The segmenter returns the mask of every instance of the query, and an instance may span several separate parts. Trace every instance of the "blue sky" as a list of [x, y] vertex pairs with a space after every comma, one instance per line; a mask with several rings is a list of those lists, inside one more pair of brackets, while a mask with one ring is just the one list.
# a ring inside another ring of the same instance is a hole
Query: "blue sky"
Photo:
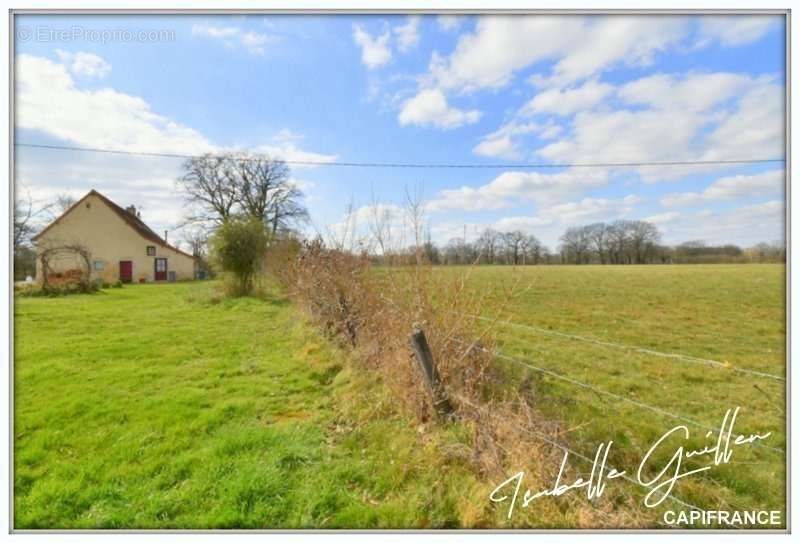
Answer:
[[[784, 157], [784, 25], [779, 16], [626, 17], [263, 16], [25, 16], [16, 16], [16, 141], [135, 151], [192, 154], [238, 149], [266, 152], [289, 160], [482, 164], [509, 164], [499, 169], [376, 169], [323, 166], [293, 168], [293, 177], [305, 192], [315, 231], [341, 233], [348, 204], [362, 234], [375, 203], [390, 217], [399, 239], [404, 235], [403, 200], [407, 189], [423, 192], [431, 235], [440, 242], [489, 227], [534, 233], [554, 250], [565, 227], [618, 218], [649, 219], [659, 226], [667, 243], [697, 239], [744, 244], [783, 238], [783, 165], [778, 163], [630, 168], [514, 168], [516, 164], [771, 159]], [[122, 205], [136, 204], [149, 224], [177, 239], [184, 208], [173, 181], [180, 173], [180, 160], [17, 148], [16, 189], [43, 200], [64, 192], [79, 196], [95, 187]], [[134, 40], [120, 31], [144, 34]]]

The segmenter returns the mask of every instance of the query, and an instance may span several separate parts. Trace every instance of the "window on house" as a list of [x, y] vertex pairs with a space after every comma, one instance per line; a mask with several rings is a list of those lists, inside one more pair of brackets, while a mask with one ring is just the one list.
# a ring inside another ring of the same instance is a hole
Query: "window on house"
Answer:
[[100, 260], [95, 260], [93, 263], [93, 267], [95, 271], [102, 271], [104, 268], [104, 262]]
[[156, 250], [155, 246], [147, 246], [146, 251], [147, 256], [155, 256], [156, 252]]

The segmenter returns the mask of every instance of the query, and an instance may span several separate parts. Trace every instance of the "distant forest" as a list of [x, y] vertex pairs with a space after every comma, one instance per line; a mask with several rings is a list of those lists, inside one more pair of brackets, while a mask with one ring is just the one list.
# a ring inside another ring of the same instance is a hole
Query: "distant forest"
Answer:
[[782, 242], [763, 242], [751, 247], [742, 247], [732, 244], [712, 245], [700, 240], [689, 241], [676, 245], [661, 244], [661, 233], [653, 223], [639, 220], [619, 220], [611, 223], [598, 223], [568, 228], [560, 238], [560, 244], [555, 252], [551, 251], [535, 236], [519, 231], [501, 232], [487, 228], [473, 242], [457, 237], [440, 246], [428, 240], [424, 243], [423, 250], [428, 260], [433, 264], [450, 265], [477, 264], [513, 265], [566, 264], [692, 264], [715, 263], [776, 263], [785, 262], [786, 255], [785, 246]]

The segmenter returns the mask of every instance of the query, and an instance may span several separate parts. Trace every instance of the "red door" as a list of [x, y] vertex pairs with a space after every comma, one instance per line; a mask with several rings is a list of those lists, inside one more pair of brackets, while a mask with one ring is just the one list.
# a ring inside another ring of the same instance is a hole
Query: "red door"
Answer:
[[167, 279], [167, 258], [155, 258], [155, 280], [158, 281]]
[[132, 261], [119, 261], [119, 279], [123, 282], [128, 283], [132, 281]]

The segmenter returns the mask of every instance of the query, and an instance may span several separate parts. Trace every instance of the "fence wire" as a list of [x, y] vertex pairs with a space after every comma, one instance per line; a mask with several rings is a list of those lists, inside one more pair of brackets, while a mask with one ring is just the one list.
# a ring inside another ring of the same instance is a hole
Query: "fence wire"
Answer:
[[603, 346], [636, 352], [649, 355], [679, 360], [691, 363], [697, 363], [720, 368], [747, 375], [771, 379], [779, 381], [785, 381], [784, 377], [777, 375], [733, 366], [716, 360], [708, 359], [677, 353], [668, 353], [631, 345], [607, 341], [589, 337], [557, 331], [535, 326], [516, 323], [511, 321], [491, 319], [483, 316], [458, 313], [460, 315], [471, 318], [524, 329], [547, 335], [591, 343]]
[[[543, 434], [525, 427], [525, 432], [533, 437], [550, 445], [556, 448], [583, 460], [593, 466], [596, 460], [575, 451]], [[454, 398], [489, 417], [495, 417], [487, 408], [476, 404], [461, 395], [455, 394]], [[684, 507], [698, 511], [702, 511], [702, 509], [663, 491], [656, 491], [657, 494], [678, 504]], [[639, 487], [643, 486], [636, 480], [626, 473], [619, 476], [623, 479]], [[610, 465], [605, 464], [609, 472], [614, 471], [621, 472]]]
[[[451, 340], [469, 349], [478, 349], [496, 358], [516, 364], [520, 366], [566, 382], [578, 387], [590, 390], [597, 394], [612, 398], [672, 419], [681, 421], [701, 430], [715, 432], [722, 431], [721, 428], [713, 428], [695, 420], [628, 397], [608, 391], [578, 380], [532, 364], [504, 354], [496, 350], [492, 351], [473, 342], [472, 344], [452, 337]], [[766, 445], [755, 440], [752, 445], [783, 454], [783, 449]], [[721, 432], [724, 436], [729, 437], [733, 435], [729, 432]]]

